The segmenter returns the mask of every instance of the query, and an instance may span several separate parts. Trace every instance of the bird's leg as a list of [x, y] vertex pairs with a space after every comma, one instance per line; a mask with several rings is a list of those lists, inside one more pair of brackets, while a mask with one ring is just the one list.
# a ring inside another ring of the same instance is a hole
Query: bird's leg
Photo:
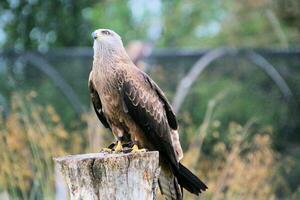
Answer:
[[114, 147], [114, 151], [117, 153], [122, 152], [123, 148], [122, 147], [122, 141], [123, 133], [122, 129], [119, 128], [115, 126], [112, 126], [112, 131], [115, 136], [117, 140], [117, 144]]
[[117, 152], [122, 152], [126, 153], [131, 152], [132, 142], [124, 143], [123, 143], [120, 141], [116, 141], [112, 143], [106, 148], [103, 148], [99, 151], [102, 152], [109, 152], [109, 153], [114, 151]]
[[144, 149], [139, 149], [138, 144], [138, 140], [135, 138], [133, 142], [134, 145], [133, 145], [131, 153], [146, 152], [146, 149], [142, 148]]
[[117, 144], [115, 148], [115, 152], [120, 153], [118, 152], [122, 152], [123, 149], [121, 141], [118, 139]]

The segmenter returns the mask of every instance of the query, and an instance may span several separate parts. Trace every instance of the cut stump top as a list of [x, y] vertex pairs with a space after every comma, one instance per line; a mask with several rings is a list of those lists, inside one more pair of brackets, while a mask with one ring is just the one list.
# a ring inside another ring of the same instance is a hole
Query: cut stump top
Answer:
[[71, 200], [88, 199], [94, 200], [105, 199], [112, 199], [121, 200], [130, 199], [151, 200], [155, 199], [156, 194], [157, 182], [160, 170], [159, 165], [159, 153], [156, 151], [148, 151], [150, 152], [128, 153], [105, 153], [107, 152], [72, 155], [62, 157], [54, 158], [68, 185]]

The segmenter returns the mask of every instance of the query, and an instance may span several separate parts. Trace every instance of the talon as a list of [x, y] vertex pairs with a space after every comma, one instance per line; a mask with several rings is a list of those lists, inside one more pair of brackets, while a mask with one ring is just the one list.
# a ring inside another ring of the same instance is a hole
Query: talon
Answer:
[[115, 148], [115, 152], [118, 152], [116, 153], [122, 152], [123, 148], [122, 149], [122, 145], [120, 141], [118, 141], [116, 147]]
[[103, 148], [99, 151], [102, 152], [110, 152], [108, 153], [112, 152], [112, 149], [108, 148]]
[[132, 147], [132, 149], [131, 153], [135, 153], [146, 152], [146, 149], [139, 149], [137, 144], [133, 144], [135, 145]]
[[117, 143], [117, 141], [112, 143], [106, 148], [112, 149], [113, 150]]

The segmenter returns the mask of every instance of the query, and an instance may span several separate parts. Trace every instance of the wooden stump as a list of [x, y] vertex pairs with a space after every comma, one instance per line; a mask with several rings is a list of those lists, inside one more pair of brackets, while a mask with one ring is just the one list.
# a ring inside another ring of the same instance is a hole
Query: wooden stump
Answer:
[[142, 200], [151, 200], [155, 199], [156, 195], [158, 175], [160, 170], [159, 165], [159, 156], [158, 152], [146, 152], [144, 153], [114, 154], [115, 153], [102, 153], [84, 154], [55, 158], [55, 160], [65, 178], [69, 189], [71, 200], [85, 199], [94, 200]]

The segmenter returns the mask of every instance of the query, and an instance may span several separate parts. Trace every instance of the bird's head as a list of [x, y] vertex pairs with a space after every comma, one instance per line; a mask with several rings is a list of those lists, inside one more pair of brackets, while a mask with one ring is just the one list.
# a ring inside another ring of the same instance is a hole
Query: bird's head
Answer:
[[109, 29], [96, 29], [92, 34], [92, 36], [94, 40], [94, 49], [95, 51], [99, 49], [107, 50], [108, 49], [117, 50], [124, 47], [123, 46], [123, 45], [121, 37], [115, 32]]

